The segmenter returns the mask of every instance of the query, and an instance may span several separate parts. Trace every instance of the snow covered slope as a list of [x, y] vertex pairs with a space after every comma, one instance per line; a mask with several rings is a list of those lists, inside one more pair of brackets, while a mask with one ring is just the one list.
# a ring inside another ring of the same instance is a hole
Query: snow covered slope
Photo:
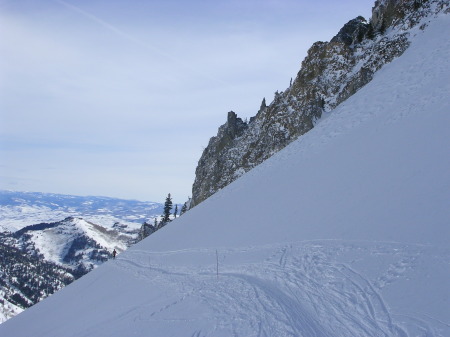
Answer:
[[426, 29], [413, 32], [411, 47], [399, 58], [379, 71], [372, 81], [321, 121], [313, 130], [172, 223], [64, 289], [1, 325], [0, 336], [59, 336], [329, 336], [402, 336], [450, 336], [450, 136], [450, 15], [442, 15], [431, 21]]
[[[106, 253], [111, 252], [115, 249], [122, 251], [126, 250], [130, 244], [136, 237], [136, 233], [129, 231], [109, 230], [101, 226], [86, 221], [80, 218], [69, 217], [64, 220], [59, 222], [48, 224], [41, 224], [24, 228], [14, 234], [20, 238], [25, 235], [27, 241], [32, 243], [35, 248], [42, 254], [45, 260], [61, 265], [65, 267], [75, 269], [82, 264], [86, 265], [85, 269], [89, 270], [107, 260], [110, 255]], [[95, 253], [95, 257], [91, 256]]]

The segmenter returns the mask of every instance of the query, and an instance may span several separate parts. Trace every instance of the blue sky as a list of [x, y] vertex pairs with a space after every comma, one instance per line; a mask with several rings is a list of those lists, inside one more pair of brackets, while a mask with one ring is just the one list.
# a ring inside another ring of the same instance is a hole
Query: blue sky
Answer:
[[314, 1], [294, 0], [189, 1], [61, 0], [0, 0], [0, 189], [47, 192], [82, 195], [100, 195], [162, 202], [169, 191], [177, 202], [184, 202], [190, 194], [197, 163], [210, 137], [216, 135], [218, 127], [226, 121], [227, 112], [233, 109], [241, 118], [248, 118], [256, 114], [263, 97], [270, 103], [275, 91], [285, 90], [300, 68], [300, 64], [313, 41], [329, 41], [347, 21], [359, 15], [369, 18], [373, 0]]

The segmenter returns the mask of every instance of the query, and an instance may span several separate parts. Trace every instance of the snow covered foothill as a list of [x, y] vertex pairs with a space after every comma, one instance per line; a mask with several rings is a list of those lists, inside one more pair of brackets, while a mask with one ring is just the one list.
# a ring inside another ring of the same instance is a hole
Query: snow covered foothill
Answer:
[[[29, 234], [31, 236], [30, 240], [35, 244], [35, 246], [44, 257], [45, 260], [68, 267], [74, 266], [64, 260], [74, 240], [82, 236], [94, 240], [96, 244], [110, 252], [116, 249], [123, 251], [128, 248], [127, 242], [135, 238], [134, 236], [116, 232], [86, 221], [80, 218], [69, 217], [62, 221], [58, 226], [36, 231], [30, 231]], [[103, 261], [96, 261], [98, 266]], [[94, 261], [88, 261], [91, 263]]]
[[355, 336], [450, 337], [450, 154], [450, 34], [450, 15], [442, 14], [430, 22], [424, 31], [418, 29], [411, 37], [411, 45], [402, 56], [380, 70], [374, 79], [298, 140], [170, 224], [62, 290], [1, 325], [1, 337], [18, 336], [271, 336]]
[[[111, 258], [113, 250], [123, 251], [136, 241], [143, 221], [151, 219], [162, 213], [162, 204], [95, 196], [79, 196], [32, 192], [23, 192], [0, 190], [0, 324], [8, 319], [63, 287], [67, 284]], [[69, 275], [60, 274], [66, 268]]]

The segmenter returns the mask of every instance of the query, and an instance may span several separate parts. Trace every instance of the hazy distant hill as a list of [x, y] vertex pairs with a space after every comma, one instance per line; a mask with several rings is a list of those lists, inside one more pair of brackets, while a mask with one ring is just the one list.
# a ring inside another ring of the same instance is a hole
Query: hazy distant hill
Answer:
[[0, 190], [0, 229], [15, 231], [25, 226], [36, 224], [42, 222], [48, 222], [59, 221], [70, 216], [77, 217], [81, 217], [87, 220], [110, 228], [116, 222], [133, 226], [137, 226], [141, 224], [145, 221], [162, 214], [163, 206], [161, 203], [93, 196], [77, 196], [46, 193], [30, 192], [19, 192]]

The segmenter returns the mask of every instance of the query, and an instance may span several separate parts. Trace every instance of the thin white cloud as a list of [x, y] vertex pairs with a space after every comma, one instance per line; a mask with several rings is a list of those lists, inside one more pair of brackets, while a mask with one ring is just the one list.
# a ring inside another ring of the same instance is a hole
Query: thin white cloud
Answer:
[[64, 6], [70, 10], [75, 12], [91, 20], [102, 26], [120, 37], [125, 39], [135, 44], [136, 45], [152, 52], [158, 53], [160, 55], [174, 62], [191, 71], [196, 73], [200, 76], [211, 81], [217, 82], [223, 85], [227, 85], [228, 84], [218, 78], [212, 77], [199, 70], [199, 68], [191, 65], [192, 64], [187, 64], [178, 58], [158, 48], [153, 44], [148, 43], [141, 40], [125, 32], [121, 29], [91, 13], [88, 12], [72, 4], [70, 4], [62, 0], [53, 0], [56, 2]]
[[173, 61], [177, 61], [175, 58], [161, 50], [142, 41], [133, 36], [126, 33], [122, 30], [111, 24], [101, 19], [97, 16], [82, 9], [76, 6], [61, 0], [53, 0], [56, 2], [64, 6], [70, 10], [75, 12], [95, 22], [114, 33], [121, 37], [126, 39], [139, 46], [147, 49], [151, 49], [152, 51], [156, 52], [165, 57], [172, 59]]

